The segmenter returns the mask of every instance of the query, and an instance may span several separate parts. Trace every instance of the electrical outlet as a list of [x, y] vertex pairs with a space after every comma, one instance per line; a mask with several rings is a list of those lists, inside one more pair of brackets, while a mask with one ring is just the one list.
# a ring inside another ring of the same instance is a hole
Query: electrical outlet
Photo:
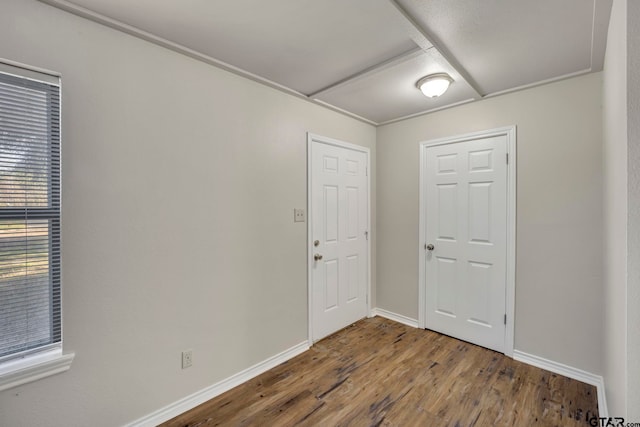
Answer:
[[182, 353], [182, 369], [185, 369], [192, 366], [193, 360], [193, 350], [189, 349], [188, 350], [184, 350]]
[[305, 210], [303, 209], [294, 209], [294, 222], [305, 222], [306, 220]]

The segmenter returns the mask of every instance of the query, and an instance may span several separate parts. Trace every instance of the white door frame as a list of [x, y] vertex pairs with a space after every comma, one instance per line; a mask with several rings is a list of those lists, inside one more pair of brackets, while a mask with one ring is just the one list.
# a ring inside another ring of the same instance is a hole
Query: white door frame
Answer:
[[314, 343], [313, 326], [313, 296], [312, 287], [313, 283], [312, 276], [313, 263], [312, 254], [314, 250], [312, 231], [313, 219], [311, 202], [312, 200], [311, 194], [312, 190], [312, 146], [315, 143], [322, 143], [365, 153], [367, 160], [366, 172], [367, 184], [367, 227], [368, 231], [367, 248], [367, 279], [366, 288], [367, 316], [371, 316], [371, 243], [372, 239], [371, 220], [371, 206], [370, 149], [365, 147], [318, 135], [308, 132], [307, 137], [307, 242], [308, 301], [308, 342], [310, 346]]
[[516, 125], [455, 136], [420, 142], [420, 158], [419, 237], [419, 316], [418, 323], [420, 328], [426, 328], [426, 261], [425, 257], [426, 231], [426, 188], [424, 181], [426, 174], [426, 164], [425, 155], [427, 147], [462, 142], [496, 136], [506, 136], [507, 140], [507, 229], [506, 291], [506, 311], [507, 318], [505, 330], [505, 339], [504, 354], [513, 358], [514, 342], [515, 298], [516, 242]]

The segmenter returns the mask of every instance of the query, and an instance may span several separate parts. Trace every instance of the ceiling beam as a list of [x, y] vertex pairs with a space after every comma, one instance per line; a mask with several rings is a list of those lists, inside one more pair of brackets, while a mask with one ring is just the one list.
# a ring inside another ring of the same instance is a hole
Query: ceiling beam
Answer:
[[[457, 60], [448, 49], [445, 48], [440, 40], [422, 27], [404, 7], [399, 4], [397, 0], [389, 0], [407, 24], [410, 35], [414, 42], [425, 50], [431, 47], [435, 48], [449, 65], [461, 76], [473, 91], [475, 100], [483, 97], [478, 85], [475, 81], [462, 65]], [[427, 48], [422, 47], [427, 45]]]
[[384, 70], [395, 66], [412, 59], [423, 54], [424, 52], [422, 48], [415, 48], [402, 53], [381, 63], [377, 64], [366, 69], [358, 72], [341, 80], [312, 93], [307, 96], [312, 99], [330, 92], [334, 90], [356, 81], [380, 72]]

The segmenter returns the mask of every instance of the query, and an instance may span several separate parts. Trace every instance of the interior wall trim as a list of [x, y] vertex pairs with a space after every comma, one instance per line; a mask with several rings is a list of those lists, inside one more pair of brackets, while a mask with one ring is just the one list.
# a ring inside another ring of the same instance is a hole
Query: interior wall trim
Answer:
[[[518, 350], [513, 350], [513, 359], [529, 365], [595, 386], [597, 391], [599, 417], [609, 417], [605, 392], [604, 380], [602, 376], [598, 375], [567, 365], [534, 355]], [[415, 328], [419, 327], [417, 320], [379, 308], [374, 308], [371, 312], [371, 317], [380, 316]]]
[[[577, 368], [534, 355], [518, 350], [513, 350], [513, 359], [520, 362], [579, 381], [595, 386], [597, 391], [599, 417], [609, 417], [606, 399], [604, 381], [603, 377]], [[371, 317], [380, 316], [415, 328], [419, 327], [417, 320], [412, 318], [379, 308], [374, 308], [371, 312]]]
[[603, 377], [577, 368], [534, 355], [518, 350], [514, 350], [513, 355], [513, 359], [548, 371], [549, 371], [596, 387], [598, 404], [599, 417], [609, 417], [605, 393], [604, 381]]
[[197, 392], [157, 410], [150, 414], [128, 424], [124, 427], [154, 427], [179, 415], [265, 372], [279, 365], [310, 349], [307, 340], [252, 366], [229, 377]]
[[410, 114], [378, 123], [377, 126], [382, 126], [399, 122], [422, 116], [436, 112], [456, 107], [462, 105], [481, 101], [493, 98], [550, 84], [573, 78], [576, 78], [594, 72], [591, 68], [539, 81], [534, 82], [519, 86], [487, 94], [477, 99], [472, 98], [447, 105]]
[[[155, 411], [126, 425], [125, 427], [152, 427], [169, 420], [247, 381], [287, 361], [309, 349], [308, 341], [304, 341], [282, 352], [212, 385]], [[595, 386], [597, 391], [599, 417], [609, 417], [608, 412], [603, 377], [577, 368], [514, 349], [513, 356], [515, 360], [579, 381]], [[380, 308], [372, 308], [370, 317], [379, 316], [407, 325], [414, 328], [418, 328], [418, 320]]]
[[378, 126], [377, 122], [365, 118], [327, 103], [321, 103], [298, 91], [212, 57], [145, 31], [77, 5], [66, 0], [38, 0], [41, 2], [64, 11], [138, 38], [210, 65], [256, 82], [306, 101], [371, 125]]
[[380, 308], [375, 308], [371, 310], [371, 317], [379, 316], [414, 328], [418, 328], [418, 320]]
[[[575, 77], [602, 69], [599, 63], [583, 70], [552, 78], [530, 83], [521, 86], [483, 95], [433, 109], [429, 109], [385, 121], [377, 122], [366, 118], [326, 102], [321, 101], [298, 91], [212, 57], [119, 21], [82, 7], [66, 0], [37, 0], [43, 3], [75, 15], [168, 49], [269, 87], [345, 115], [376, 127], [394, 123], [429, 114], [461, 105], [511, 93]], [[397, 2], [393, 0], [392, 3], [403, 17], [409, 22], [413, 22]], [[453, 58], [449, 58], [450, 65], [459, 72], [461, 68]], [[422, 49], [423, 51], [433, 47], [443, 53], [440, 49], [429, 41]], [[606, 3], [612, 0], [600, 0], [597, 7], [606, 10]], [[387, 64], [383, 63], [371, 68], [379, 67], [379, 71], [385, 70]], [[465, 77], [461, 75], [466, 82], [473, 81], [469, 75]], [[603, 48], [600, 46], [591, 47], [597, 50]], [[452, 60], [457, 66], [451, 64]]]

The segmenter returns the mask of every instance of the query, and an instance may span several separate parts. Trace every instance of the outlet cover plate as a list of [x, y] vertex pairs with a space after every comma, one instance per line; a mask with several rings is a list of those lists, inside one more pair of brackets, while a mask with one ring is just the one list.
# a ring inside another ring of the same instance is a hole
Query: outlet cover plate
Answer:
[[305, 222], [306, 220], [306, 216], [305, 209], [294, 209], [294, 222]]
[[182, 369], [185, 369], [191, 367], [193, 363], [193, 350], [189, 349], [182, 351]]

